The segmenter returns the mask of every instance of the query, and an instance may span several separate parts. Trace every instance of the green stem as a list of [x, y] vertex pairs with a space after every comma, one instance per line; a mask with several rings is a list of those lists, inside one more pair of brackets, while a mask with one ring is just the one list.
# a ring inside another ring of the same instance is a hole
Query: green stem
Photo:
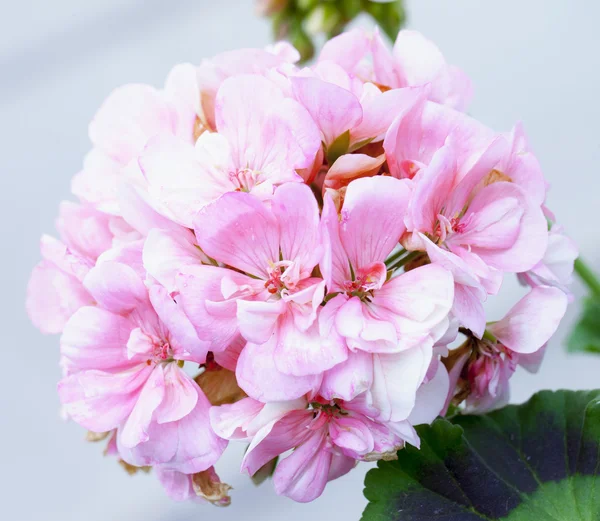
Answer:
[[583, 258], [579, 257], [575, 261], [574, 267], [576, 272], [581, 279], [595, 295], [600, 296], [600, 282], [597, 277], [591, 269], [582, 259]]
[[388, 266], [392, 265], [395, 261], [407, 253], [408, 252], [404, 248], [400, 248], [399, 250], [386, 259], [385, 264]]
[[413, 251], [406, 255], [407, 256], [401, 258], [397, 261], [388, 266], [388, 271], [394, 270], [399, 268], [405, 265], [423, 253], [424, 252], [418, 251]]

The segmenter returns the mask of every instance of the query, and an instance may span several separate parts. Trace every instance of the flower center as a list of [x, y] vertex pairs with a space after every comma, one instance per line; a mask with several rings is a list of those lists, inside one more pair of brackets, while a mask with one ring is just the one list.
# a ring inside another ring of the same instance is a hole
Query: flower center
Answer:
[[229, 173], [229, 177], [231, 181], [235, 188], [235, 191], [242, 192], [250, 192], [260, 181], [260, 173], [253, 170], [247, 168], [243, 168]]
[[343, 287], [346, 293], [350, 296], [356, 296], [368, 302], [373, 295], [373, 291], [381, 288], [387, 279], [387, 269], [384, 263], [380, 262], [374, 262], [357, 270], [356, 274], [351, 270], [353, 276], [353, 280], [348, 280], [344, 282]]
[[170, 345], [167, 341], [159, 341], [154, 343], [154, 347], [151, 353], [153, 358], [150, 358], [146, 361], [147, 365], [158, 364], [162, 362], [171, 361], [173, 360], [173, 353], [172, 349]]
[[451, 235], [455, 233], [463, 233], [466, 229], [467, 224], [463, 221], [462, 221], [460, 216], [456, 215], [450, 218], [450, 219], [442, 214], [438, 214], [438, 219], [434, 234], [438, 241], [438, 243], [442, 243]]
[[277, 294], [283, 295], [286, 293], [295, 289], [300, 279], [299, 266], [293, 261], [282, 260], [278, 262], [274, 263], [269, 266], [267, 271], [269, 276], [264, 285], [268, 292], [274, 295]]

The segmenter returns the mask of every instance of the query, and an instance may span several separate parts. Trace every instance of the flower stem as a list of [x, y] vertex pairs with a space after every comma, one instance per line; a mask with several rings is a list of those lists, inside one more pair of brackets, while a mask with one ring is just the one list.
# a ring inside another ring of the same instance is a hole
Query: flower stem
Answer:
[[395, 263], [395, 261], [406, 254], [407, 254], [407, 250], [403, 249], [405, 248], [400, 248], [399, 250], [387, 258], [385, 262], [386, 265], [389, 266]]
[[405, 256], [401, 258], [395, 262], [388, 265], [388, 271], [395, 270], [405, 265], [423, 253], [420, 251], [412, 251]]
[[575, 260], [574, 267], [576, 272], [581, 279], [588, 287], [594, 294], [600, 296], [600, 281], [588, 265], [580, 257]]

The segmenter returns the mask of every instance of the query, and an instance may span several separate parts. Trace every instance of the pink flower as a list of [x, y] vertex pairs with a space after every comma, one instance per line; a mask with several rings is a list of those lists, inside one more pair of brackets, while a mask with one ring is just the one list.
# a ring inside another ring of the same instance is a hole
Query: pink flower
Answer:
[[328, 197], [323, 213], [323, 223], [328, 236], [327, 255], [320, 265], [331, 297], [323, 312], [334, 318], [334, 327], [346, 340], [350, 349], [382, 353], [395, 353], [411, 348], [428, 338], [433, 329], [445, 323], [452, 298], [452, 279], [448, 272], [435, 266], [420, 268], [387, 281], [387, 269], [384, 262], [405, 231], [404, 216], [410, 197], [410, 188], [406, 182], [387, 177], [375, 177], [356, 180], [349, 185], [340, 218]]
[[137, 84], [126, 85], [115, 90], [101, 106], [90, 125], [89, 134], [94, 147], [85, 159], [83, 170], [73, 178], [72, 192], [83, 201], [106, 213], [121, 215], [122, 209], [119, 200], [119, 188], [125, 182], [140, 183], [137, 159], [151, 137], [166, 133], [193, 143], [198, 136], [194, 135], [199, 103], [195, 68], [187, 63], [175, 67], [170, 73], [163, 92], [147, 85]]
[[234, 76], [249, 74], [265, 75], [272, 69], [296, 62], [299, 58], [298, 52], [290, 45], [285, 42], [264, 49], [242, 49], [221, 53], [209, 60], [203, 60], [197, 71], [197, 75], [200, 93], [201, 116], [202, 122], [208, 130], [213, 131], [217, 129], [216, 106], [216, 99], [219, 89], [225, 80]]
[[343, 67], [346, 71], [367, 81], [375, 83], [389, 89], [393, 89], [430, 84], [429, 99], [436, 102], [461, 110], [465, 110], [472, 96], [472, 89], [470, 80], [463, 72], [454, 66], [448, 65], [437, 46], [416, 31], [404, 30], [399, 33], [391, 53], [377, 29], [373, 34], [360, 29], [355, 29], [330, 40], [325, 45], [319, 56], [319, 61], [332, 61]]
[[310, 189], [302, 184], [290, 183], [275, 190], [270, 209], [253, 195], [242, 193], [228, 193], [199, 212], [194, 222], [198, 243], [206, 255], [233, 269], [198, 265], [182, 270], [177, 282], [183, 308], [201, 336], [209, 332], [212, 350], [219, 350], [233, 341], [240, 333], [249, 343], [242, 352], [237, 367], [237, 376], [241, 387], [252, 397], [267, 400], [294, 399], [318, 385], [320, 373], [346, 359], [345, 348], [334, 338], [321, 337], [316, 321], [325, 290], [324, 280], [313, 276], [313, 270], [320, 260], [323, 252], [317, 203]]
[[386, 132], [392, 122], [402, 111], [406, 111], [424, 95], [421, 88], [396, 89], [383, 93], [376, 85], [369, 83], [363, 84], [348, 74], [333, 62], [321, 62], [310, 70], [304, 70], [290, 78], [293, 95], [307, 110], [320, 130], [326, 155], [331, 163], [341, 155], [356, 151], [366, 144], [383, 140]]
[[111, 229], [111, 218], [91, 208], [64, 201], [60, 207], [60, 212], [57, 225], [62, 242], [45, 234], [42, 238], [40, 246], [43, 259], [34, 269], [28, 284], [26, 307], [32, 322], [44, 333], [54, 334], [61, 332], [69, 318], [81, 307], [94, 304], [94, 300], [82, 284], [83, 279], [94, 265], [99, 255], [111, 247], [114, 235]]
[[195, 147], [173, 136], [163, 135], [151, 141], [140, 158], [140, 165], [145, 177], [151, 202], [160, 213], [188, 228], [193, 227], [193, 219], [198, 210], [225, 193], [238, 191], [249, 192], [263, 199], [270, 199], [275, 187], [287, 182], [302, 182], [303, 178], [296, 171], [312, 167], [320, 145], [317, 129], [304, 109], [291, 99], [286, 98], [274, 83], [259, 75], [241, 75], [224, 81], [219, 89], [215, 104], [217, 133], [205, 133], [197, 141]]
[[384, 260], [395, 247], [405, 230], [404, 215], [410, 196], [409, 183], [385, 176], [355, 180], [349, 185], [341, 214], [339, 218], [331, 200], [327, 197], [323, 214], [323, 224], [328, 236], [328, 248], [321, 267], [328, 289], [328, 301], [320, 315], [319, 325], [322, 337], [337, 334], [343, 337], [349, 352], [348, 361], [332, 369], [325, 377], [322, 390], [326, 397], [350, 399], [367, 390], [383, 418], [396, 420], [406, 417], [414, 405], [415, 393], [423, 381], [432, 358], [432, 345], [446, 332], [453, 295], [453, 282], [449, 271], [434, 265], [421, 267], [389, 279]]
[[541, 208], [517, 184], [505, 181], [502, 176], [496, 176], [494, 168], [502, 156], [502, 141], [495, 140], [465, 174], [460, 174], [455, 150], [449, 144], [437, 151], [430, 164], [419, 171], [415, 179], [415, 187], [409, 210], [408, 229], [412, 235], [404, 239], [409, 248], [425, 250], [431, 262], [439, 264], [452, 271], [456, 283], [453, 313], [463, 325], [480, 337], [483, 333], [485, 321], [482, 303], [487, 294], [496, 294], [501, 283], [503, 272], [519, 272], [529, 270], [541, 260], [547, 244], [546, 221]]
[[543, 259], [530, 270], [519, 275], [520, 280], [524, 283], [532, 287], [543, 286], [553, 286], [562, 289], [567, 295], [571, 295], [568, 287], [572, 280], [574, 262], [579, 254], [578, 249], [574, 242], [564, 234], [563, 228], [553, 223], [548, 235], [548, 245], [545, 253]]
[[316, 499], [323, 491], [326, 483], [349, 472], [358, 461], [374, 461], [380, 459], [395, 459], [397, 450], [403, 447], [406, 441], [419, 447], [419, 439], [412, 425], [420, 423], [430, 423], [437, 415], [443, 405], [447, 389], [447, 376], [441, 364], [440, 370], [429, 386], [437, 389], [425, 389], [428, 385], [423, 386], [419, 415], [404, 421], [381, 423], [373, 418], [374, 410], [367, 402], [364, 395], [351, 401], [329, 400], [317, 397], [312, 401], [300, 400], [265, 405], [250, 398], [245, 399], [235, 404], [213, 408], [210, 413], [212, 426], [219, 435], [231, 439], [250, 440], [250, 445], [242, 462], [242, 470], [252, 475], [270, 461], [292, 449], [293, 453], [278, 462], [273, 478], [276, 494], [287, 496], [299, 502], [307, 502]]
[[95, 307], [82, 307], [69, 319], [61, 339], [62, 364], [66, 375], [59, 385], [59, 396], [67, 414], [84, 427], [95, 432], [105, 432], [118, 428], [119, 453], [124, 460], [135, 466], [158, 465], [165, 469], [188, 473], [204, 470], [214, 463], [225, 447], [225, 442], [214, 435], [208, 423], [208, 411], [210, 404], [198, 386], [180, 367], [184, 360], [203, 363], [206, 357], [207, 345], [198, 339], [195, 330], [163, 287], [153, 285], [148, 292], [138, 274], [130, 266], [112, 261], [98, 263], [84, 279], [84, 286], [97, 303]]
[[487, 328], [488, 334], [481, 340], [474, 338], [453, 353], [453, 362], [450, 370], [451, 394], [458, 385], [459, 390], [466, 385], [465, 391], [467, 410], [482, 412], [507, 404], [509, 396], [509, 380], [519, 364], [533, 372], [537, 370], [547, 342], [555, 332], [566, 311], [568, 300], [564, 292], [557, 288], [542, 286], [534, 288], [513, 307], [500, 321], [491, 323]]

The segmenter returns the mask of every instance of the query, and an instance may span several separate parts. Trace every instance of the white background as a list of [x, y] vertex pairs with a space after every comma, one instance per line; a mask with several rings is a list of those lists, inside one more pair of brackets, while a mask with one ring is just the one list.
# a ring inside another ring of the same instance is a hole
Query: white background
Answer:
[[[55, 387], [58, 377], [58, 338], [41, 336], [30, 324], [24, 312], [24, 294], [29, 272], [39, 258], [38, 236], [52, 230], [59, 200], [69, 197], [69, 184], [88, 148], [87, 125], [101, 101], [115, 87], [126, 82], [147, 82], [158, 86], [174, 63], [199, 60], [226, 49], [265, 45], [270, 39], [268, 24], [254, 16], [252, 0], [168, 0], [23, 0], [9, 4], [2, 0], [0, 20], [0, 80], [1, 270], [2, 370], [0, 378], [0, 518], [10, 521], [90, 521], [103, 520], [183, 521], [207, 518], [218, 520], [357, 520], [365, 503], [361, 490], [366, 464], [328, 486], [323, 497], [306, 506], [275, 496], [268, 483], [258, 489], [236, 471], [242, 447], [229, 451], [217, 468], [223, 479], [233, 484], [233, 505], [226, 509], [170, 502], [151, 476], [128, 477], [111, 459], [101, 457], [101, 446], [84, 443], [82, 428], [60, 421]], [[450, 61], [464, 68], [474, 80], [476, 94], [470, 112], [497, 130], [507, 130], [521, 118], [552, 186], [548, 202], [594, 266], [600, 266], [599, 218], [600, 162], [600, 30], [600, 3], [590, 0], [510, 0], [482, 2], [478, 0], [409, 0], [409, 26], [420, 30], [438, 43]], [[522, 401], [541, 388], [591, 388], [600, 386], [600, 356], [567, 356], [561, 343], [579, 307], [574, 304], [549, 350], [546, 363], [537, 377], [519, 373], [514, 379], [513, 401]], [[493, 319], [500, 317], [520, 289], [508, 283], [502, 295], [489, 304]], [[575, 292], [580, 297], [584, 289], [576, 283]]]

